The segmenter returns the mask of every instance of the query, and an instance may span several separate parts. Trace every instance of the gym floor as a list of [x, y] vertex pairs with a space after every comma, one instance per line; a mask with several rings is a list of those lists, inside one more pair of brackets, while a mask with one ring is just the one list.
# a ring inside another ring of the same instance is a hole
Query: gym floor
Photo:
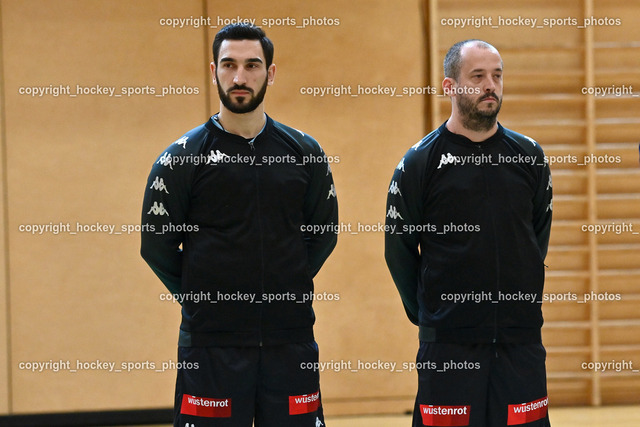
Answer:
[[[640, 427], [640, 406], [607, 406], [605, 407], [572, 407], [550, 408], [549, 413], [552, 427]], [[326, 421], [327, 427], [408, 427], [411, 423], [411, 416], [384, 416], [371, 416], [327, 417]], [[171, 427], [167, 425], [153, 426], [154, 427]]]
[[[640, 427], [640, 406], [611, 406], [598, 408], [590, 407], [550, 408], [549, 413], [552, 427]], [[379, 416], [377, 417], [334, 417], [326, 419], [328, 427], [407, 427], [411, 425], [411, 416]]]

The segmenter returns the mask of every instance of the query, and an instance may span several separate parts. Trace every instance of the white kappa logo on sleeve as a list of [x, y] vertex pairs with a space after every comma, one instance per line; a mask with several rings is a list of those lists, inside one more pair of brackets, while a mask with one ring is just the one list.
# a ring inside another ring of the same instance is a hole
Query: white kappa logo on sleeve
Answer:
[[182, 149], [186, 149], [186, 144], [189, 137], [187, 136], [183, 136], [174, 142], [174, 144], [179, 145], [180, 145], [184, 148]]
[[165, 208], [164, 207], [162, 203], [154, 202], [147, 214], [159, 215], [164, 216], [164, 215], [169, 216], [169, 214]]
[[169, 193], [165, 184], [162, 177], [156, 176], [154, 181], [151, 186], [150, 189], [158, 190], [159, 191], [163, 191], [167, 194], [169, 194]]

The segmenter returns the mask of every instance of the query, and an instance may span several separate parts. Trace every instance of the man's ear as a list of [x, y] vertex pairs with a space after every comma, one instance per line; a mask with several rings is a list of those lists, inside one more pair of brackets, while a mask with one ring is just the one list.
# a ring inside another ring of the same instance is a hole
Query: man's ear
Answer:
[[454, 79], [450, 77], [446, 77], [443, 81], [442, 84], [443, 92], [445, 96], [454, 97], [455, 95], [455, 87], [456, 83]]
[[272, 63], [269, 67], [268, 69], [267, 82], [268, 85], [273, 85], [275, 78], [276, 69], [276, 65]]
[[212, 76], [212, 81], [214, 85], [217, 85], [216, 76], [216, 72], [215, 74], [216, 67], [214, 62], [211, 62], [210, 64], [210, 68]]

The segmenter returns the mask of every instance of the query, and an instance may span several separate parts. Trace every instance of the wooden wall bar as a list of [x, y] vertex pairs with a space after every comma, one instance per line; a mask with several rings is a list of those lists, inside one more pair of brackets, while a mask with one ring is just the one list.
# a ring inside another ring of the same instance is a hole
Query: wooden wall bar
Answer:
[[[640, 78], [636, 70], [640, 65], [640, 30], [637, 4], [630, 2], [580, 0], [559, 2], [548, 0], [531, 3], [496, 2], [480, 3], [468, 0], [428, 1], [432, 10], [431, 23], [440, 23], [443, 18], [492, 18], [492, 25], [461, 28], [446, 26], [432, 27], [438, 40], [438, 51], [431, 50], [432, 61], [443, 57], [450, 45], [459, 40], [478, 37], [493, 44], [501, 51], [504, 62], [504, 101], [499, 120], [506, 126], [536, 139], [552, 162], [554, 212], [545, 294], [562, 300], [543, 304], [545, 319], [543, 337], [548, 353], [549, 390], [551, 402], [558, 404], [588, 404], [637, 403], [640, 395], [640, 268], [640, 169], [638, 163], [638, 133], [640, 129]], [[440, 114], [432, 118], [432, 127], [447, 119], [450, 110], [448, 98], [433, 99]], [[443, 79], [441, 68], [431, 77], [432, 85]], [[606, 365], [600, 371], [587, 368], [595, 362]], [[563, 22], [551, 27], [551, 19]], [[525, 18], [538, 20], [526, 25]]]

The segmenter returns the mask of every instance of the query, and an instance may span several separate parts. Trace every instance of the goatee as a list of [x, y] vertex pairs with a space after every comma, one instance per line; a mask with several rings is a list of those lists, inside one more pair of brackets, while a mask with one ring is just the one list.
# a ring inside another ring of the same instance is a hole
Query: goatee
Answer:
[[[502, 100], [494, 92], [483, 96], [476, 102], [470, 97], [463, 95], [458, 95], [456, 98], [456, 103], [462, 119], [462, 126], [469, 130], [479, 132], [485, 132], [490, 130], [496, 123], [498, 114], [501, 108]], [[478, 107], [484, 100], [492, 97], [497, 103], [495, 110], [480, 110]]]
[[[253, 96], [253, 90], [243, 85], [234, 85], [225, 92], [218, 82], [217, 87], [219, 97], [223, 105], [230, 111], [237, 114], [245, 114], [253, 111], [263, 102], [267, 88], [267, 80], [266, 77], [263, 85], [255, 96]], [[246, 97], [236, 97], [237, 101], [233, 101], [232, 96], [228, 94], [234, 90], [242, 90], [250, 93], [248, 101]]]

